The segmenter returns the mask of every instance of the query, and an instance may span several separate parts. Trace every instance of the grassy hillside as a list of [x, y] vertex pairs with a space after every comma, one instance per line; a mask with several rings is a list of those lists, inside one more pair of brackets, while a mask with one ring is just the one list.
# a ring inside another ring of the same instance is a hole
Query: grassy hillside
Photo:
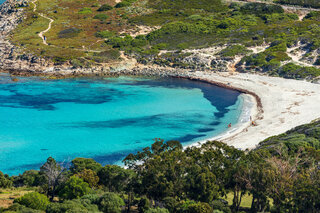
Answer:
[[[13, 33], [11, 39], [15, 44], [23, 48], [26, 52], [30, 52], [42, 57], [48, 58], [57, 63], [69, 62], [76, 67], [85, 67], [119, 60], [119, 51], [136, 58], [141, 63], [156, 63], [162, 65], [171, 65], [186, 68], [191, 68], [193, 64], [173, 63], [171, 54], [159, 56], [161, 50], [176, 51], [177, 58], [183, 59], [187, 55], [179, 54], [181, 50], [224, 45], [239, 47], [244, 47], [230, 54], [222, 54], [223, 57], [247, 56], [242, 59], [238, 66], [245, 66], [247, 70], [256, 70], [283, 77], [292, 78], [312, 79], [320, 75], [319, 69], [301, 67], [300, 63], [295, 67], [288, 65], [284, 67], [291, 59], [287, 52], [289, 48], [301, 45], [299, 50], [304, 52], [302, 58], [312, 65], [320, 64], [319, 52], [320, 44], [320, 13], [312, 12], [300, 21], [297, 14], [285, 13], [281, 6], [261, 3], [246, 3], [242, 4], [234, 3], [227, 5], [218, 0], [185, 1], [157, 0], [128, 0], [117, 3], [112, 0], [65, 0], [61, 1], [49, 0], [40, 0], [35, 2], [37, 6], [35, 11], [32, 2], [26, 9], [26, 18]], [[44, 45], [38, 33], [48, 28], [49, 18], [53, 18], [52, 28], [44, 34], [49, 45]], [[270, 45], [265, 51], [258, 53], [251, 53], [245, 48], [258, 46], [264, 44]]]

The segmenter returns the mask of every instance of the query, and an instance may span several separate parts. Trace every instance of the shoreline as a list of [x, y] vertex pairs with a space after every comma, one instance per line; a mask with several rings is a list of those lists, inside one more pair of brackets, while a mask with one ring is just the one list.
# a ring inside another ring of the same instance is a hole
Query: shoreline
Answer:
[[[237, 73], [206, 71], [198, 71], [168, 68], [152, 66], [135, 66], [137, 67], [113, 71], [98, 73], [78, 73], [71, 76], [72, 70], [65, 72], [36, 73], [38, 76], [43, 77], [47, 76], [51, 79], [77, 77], [112, 77], [121, 76], [144, 77], [165, 77], [182, 78], [196, 81], [200, 81], [240, 92], [251, 96], [255, 103], [251, 116], [255, 126], [249, 124], [238, 126], [237, 130], [227, 131], [215, 137], [204, 140], [220, 140], [225, 143], [240, 149], [253, 149], [262, 141], [272, 136], [284, 133], [289, 130], [297, 126], [308, 123], [320, 117], [320, 111], [317, 106], [320, 101], [320, 84], [317, 84], [299, 80], [287, 79], [262, 75], [246, 73]], [[19, 76], [34, 76], [32, 72], [27, 72], [27, 75], [19, 72]], [[204, 141], [202, 140], [192, 144], [196, 145]]]
[[[308, 82], [290, 79], [245, 73], [214, 72], [212, 71], [197, 71], [156, 67], [155, 66], [149, 67], [144, 66], [121, 70], [98, 73], [77, 73], [77, 75], [63, 75], [65, 72], [60, 72], [57, 77], [51, 78], [55, 72], [47, 73], [36, 73], [42, 77], [49, 76], [49, 79], [76, 77], [112, 77], [121, 76], [144, 77], [165, 77], [182, 78], [196, 81], [200, 81], [229, 89], [238, 91], [251, 97], [252, 102], [254, 102], [251, 112], [251, 116], [256, 125], [254, 126], [249, 122], [237, 125], [231, 130], [222, 133], [214, 137], [192, 143], [195, 146], [209, 140], [219, 140], [227, 144], [243, 150], [255, 148], [259, 143], [269, 137], [283, 133], [297, 126], [308, 123], [320, 117], [320, 111], [317, 106], [320, 101], [320, 85]], [[19, 72], [20, 76], [35, 76], [28, 72], [27, 75]], [[70, 69], [67, 74], [71, 73]]]
[[199, 141], [193, 142], [185, 146], [184, 145], [184, 149], [195, 146], [195, 147], [199, 147], [203, 144], [209, 141], [219, 141], [223, 142], [223, 140], [226, 140], [238, 134], [241, 134], [241, 132], [246, 131], [251, 125], [251, 119], [253, 120], [257, 117], [258, 113], [257, 103], [255, 97], [252, 97], [254, 96], [247, 94], [243, 93], [239, 95], [243, 99], [242, 110], [238, 119], [238, 122], [230, 129], [225, 131], [215, 136], [207, 138], [209, 139], [204, 139]]

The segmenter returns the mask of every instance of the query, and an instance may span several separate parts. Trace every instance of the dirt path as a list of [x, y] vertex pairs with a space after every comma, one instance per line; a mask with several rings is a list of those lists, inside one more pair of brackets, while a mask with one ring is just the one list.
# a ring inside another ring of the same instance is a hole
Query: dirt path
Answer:
[[40, 16], [44, 18], [49, 20], [50, 21], [48, 25], [48, 28], [45, 30], [39, 33], [38, 35], [42, 40], [44, 45], [48, 45], [46, 39], [46, 38], [43, 34], [47, 32], [51, 29], [52, 24], [54, 21], [54, 20], [40, 13], [39, 14]]
[[[39, 34], [38, 32], [38, 36], [42, 39], [44, 45], [48, 45], [46, 39], [46, 38], [43, 34], [47, 32], [51, 29], [52, 24], [54, 21], [54, 20], [48, 17], [41, 13], [39, 13], [37, 14], [44, 18], [48, 20], [49, 20], [48, 28], [46, 30], [42, 31]], [[35, 1], [30, 2], [34, 5], [33, 12], [36, 12], [37, 10], [37, 6], [36, 2], [39, 0], [33, 0]]]

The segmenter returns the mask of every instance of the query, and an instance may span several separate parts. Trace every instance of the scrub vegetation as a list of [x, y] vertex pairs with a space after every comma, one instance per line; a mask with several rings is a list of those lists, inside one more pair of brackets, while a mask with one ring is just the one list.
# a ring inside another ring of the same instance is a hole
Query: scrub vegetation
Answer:
[[[256, 3], [235, 3], [227, 4], [219, 0], [191, 0], [185, 1], [179, 0], [175, 1], [167, 0], [128, 0], [117, 3], [113, 0], [67, 0], [62, 1], [48, 0], [36, 1], [38, 11], [34, 12], [32, 3], [26, 10], [26, 18], [13, 33], [11, 37], [12, 42], [21, 47], [26, 51], [52, 60], [61, 63], [74, 60], [85, 61], [79, 66], [90, 66], [114, 61], [114, 57], [104, 61], [96, 60], [94, 54], [111, 50], [118, 51], [124, 51], [126, 55], [134, 57], [141, 63], [155, 63], [165, 66], [172, 64], [165, 57], [158, 55], [162, 49], [177, 52], [178, 57], [183, 58], [179, 51], [187, 49], [197, 49], [215, 46], [227, 45], [227, 48], [218, 54], [224, 57], [246, 56], [241, 61], [239, 65], [246, 67], [243, 71], [259, 71], [291, 78], [315, 77], [319, 76], [319, 71], [307, 71], [313, 74], [300, 75], [284, 74], [286, 67], [281, 67], [292, 59], [287, 55], [287, 48], [303, 45], [306, 57], [319, 50], [320, 44], [320, 17], [320, 13], [315, 11], [310, 12], [302, 21], [296, 14], [285, 12], [281, 6], [276, 4]], [[39, 16], [39, 12], [53, 19], [52, 28], [45, 34], [49, 45], [44, 45], [37, 33], [47, 28], [49, 20]], [[128, 32], [137, 30], [139, 26], [157, 28], [145, 35], [132, 36]], [[261, 45], [270, 45], [263, 53], [250, 53], [247, 48]], [[290, 4], [300, 4], [299, 1], [283, 0], [282, 2]], [[306, 4], [317, 4], [316, 1], [302, 1]], [[316, 66], [319, 59], [313, 62]], [[183, 69], [185, 64], [180, 63]]]
[[77, 158], [72, 161], [71, 166], [67, 169], [50, 157], [41, 167], [40, 171], [32, 170], [27, 171], [17, 176], [10, 176], [0, 173], [0, 182], [3, 194], [12, 191], [25, 191], [26, 187], [32, 190], [21, 194], [14, 198], [14, 202], [1, 209], [1, 212], [108, 212], [155, 212], [160, 213], [175, 212], [179, 213], [246, 212], [316, 212], [320, 210], [318, 193], [320, 185], [320, 174], [318, 166], [320, 145], [320, 122], [316, 121], [309, 124], [297, 127], [283, 134], [269, 138], [261, 142], [256, 149], [249, 151], [242, 151], [217, 141], [208, 142], [198, 147], [189, 147], [183, 150], [181, 144], [177, 141], [164, 141], [156, 138], [152, 145], [136, 153], [128, 155], [123, 161], [127, 168], [123, 168], [116, 165], [107, 165], [103, 166], [92, 159]]

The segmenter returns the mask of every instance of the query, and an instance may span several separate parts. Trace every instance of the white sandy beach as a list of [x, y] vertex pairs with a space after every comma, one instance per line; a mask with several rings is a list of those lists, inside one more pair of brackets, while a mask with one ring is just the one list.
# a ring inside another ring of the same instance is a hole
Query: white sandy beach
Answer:
[[262, 109], [258, 110], [257, 103], [252, 108], [251, 113], [252, 119], [256, 122], [257, 126], [252, 126], [250, 120], [244, 123], [240, 123], [236, 128], [220, 136], [210, 139], [211, 140], [215, 139], [220, 140], [239, 149], [255, 148], [258, 143], [271, 136], [283, 133], [297, 126], [308, 123], [316, 119], [320, 118], [320, 85], [298, 80], [285, 79], [276, 77], [271, 77], [253, 74], [235, 73], [231, 74], [227, 73], [215, 73], [191, 72], [190, 77], [213, 82], [220, 83], [243, 90], [247, 90], [256, 94], [261, 99]]

